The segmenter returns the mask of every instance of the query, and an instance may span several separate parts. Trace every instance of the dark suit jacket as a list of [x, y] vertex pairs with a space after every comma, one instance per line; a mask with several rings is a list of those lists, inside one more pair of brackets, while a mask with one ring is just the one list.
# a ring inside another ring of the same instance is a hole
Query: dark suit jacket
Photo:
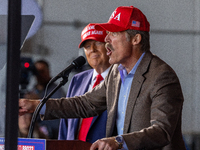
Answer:
[[[181, 125], [183, 98], [181, 87], [176, 73], [162, 60], [150, 52], [146, 52], [136, 71], [135, 75], [133, 79], [127, 106], [126, 115], [124, 125], [124, 134], [122, 135], [129, 149], [130, 150], [144, 149], [165, 150], [185, 150], [184, 142], [182, 138]], [[47, 109], [44, 118], [47, 119], [53, 119], [59, 117], [88, 117], [101, 114], [105, 110], [107, 109], [108, 117], [107, 116], [106, 136], [108, 137], [112, 136], [115, 128], [115, 122], [117, 115], [117, 105], [121, 81], [120, 80], [120, 75], [118, 69], [118, 65], [113, 65], [104, 81], [93, 89], [92, 91], [88, 92], [82, 96], [66, 99], [64, 98], [57, 101], [53, 100], [47, 101]]]
[[[91, 69], [86, 71], [85, 71], [75, 75], [72, 79], [69, 86], [68, 90], [67, 97], [70, 97], [82, 95], [86, 92], [88, 91], [89, 85], [91, 81], [93, 73], [93, 69]], [[106, 135], [106, 125], [107, 115], [107, 111], [105, 111], [99, 116], [94, 116], [88, 133], [86, 139], [86, 141], [92, 143], [99, 139], [104, 138]], [[61, 119], [60, 124], [58, 139], [61, 140], [74, 140], [77, 138], [79, 127], [79, 123], [80, 119], [78, 118], [76, 119]]]

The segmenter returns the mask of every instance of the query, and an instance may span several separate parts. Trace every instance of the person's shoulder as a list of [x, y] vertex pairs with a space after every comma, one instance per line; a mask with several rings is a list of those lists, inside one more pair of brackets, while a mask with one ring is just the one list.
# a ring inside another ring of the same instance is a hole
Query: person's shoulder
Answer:
[[79, 80], [83, 78], [88, 77], [91, 75], [91, 77], [93, 73], [93, 69], [88, 69], [90, 70], [86, 70], [76, 74], [72, 77], [72, 80]]
[[93, 69], [88, 69], [90, 70], [86, 70], [76, 74], [72, 77], [71, 82], [72, 84], [76, 83], [80, 83], [87, 80], [87, 81], [91, 78], [92, 78], [93, 73]]
[[155, 54], [154, 54], [149, 51], [147, 52], [146, 52], [142, 61], [141, 64], [143, 64], [143, 67], [146, 63], [146, 67], [147, 65], [148, 67], [150, 62], [150, 66], [154, 68], [154, 69], [158, 69], [160, 66], [161, 68], [164, 67], [171, 69], [172, 69], [169, 64], [168, 64], [161, 58]]
[[80, 76], [87, 75], [93, 72], [93, 69], [88, 69], [90, 70], [86, 70], [81, 72], [74, 75], [74, 77], [79, 77]]
[[119, 72], [118, 68], [119, 64], [112, 64], [110, 68], [107, 76], [112, 76], [111, 79], [113, 76], [117, 76]]
[[[165, 70], [173, 70], [174, 71], [172, 67], [165, 61], [156, 55], [153, 55], [152, 62], [152, 66], [156, 67], [154, 68], [158, 70], [163, 70], [164, 69]], [[160, 68], [164, 68], [162, 69]]]
[[152, 58], [150, 62], [150, 64], [148, 68], [149, 68], [147, 72], [148, 72], [150, 76], [154, 77], [156, 80], [156, 78], [160, 78], [161, 76], [161, 78], [166, 77], [167, 74], [168, 78], [178, 78], [176, 73], [174, 69], [166, 62], [161, 58], [154, 54], [152, 54]]

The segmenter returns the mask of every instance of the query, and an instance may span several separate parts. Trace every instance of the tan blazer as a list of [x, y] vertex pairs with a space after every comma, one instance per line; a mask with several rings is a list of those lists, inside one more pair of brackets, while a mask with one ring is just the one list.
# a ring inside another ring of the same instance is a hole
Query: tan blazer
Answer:
[[[124, 125], [124, 134], [122, 135], [129, 149], [130, 150], [150, 149], [157, 150], [185, 150], [184, 142], [182, 138], [181, 125], [183, 98], [181, 87], [177, 76], [175, 73], [166, 63], [150, 52], [146, 52], [136, 71], [132, 84], [126, 110], [126, 115]], [[66, 118], [79, 117], [88, 117], [100, 114], [102, 112], [107, 108], [108, 115], [106, 131], [106, 136], [108, 137], [113, 136], [117, 111], [117, 105], [121, 81], [119, 72], [117, 68], [119, 65], [113, 65], [105, 80], [98, 86], [91, 91], [80, 97], [58, 99], [57, 101], [53, 100], [47, 101], [47, 107], [44, 119]]]

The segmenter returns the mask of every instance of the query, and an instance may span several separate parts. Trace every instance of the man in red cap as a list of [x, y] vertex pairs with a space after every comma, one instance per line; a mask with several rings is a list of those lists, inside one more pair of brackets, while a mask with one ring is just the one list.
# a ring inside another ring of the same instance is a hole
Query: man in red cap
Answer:
[[[93, 143], [90, 150], [109, 150], [123, 149], [136, 150], [143, 150], [147, 149], [158, 150], [185, 150], [185, 147], [181, 131], [181, 123], [183, 100], [184, 100], [179, 80], [173, 69], [161, 59], [150, 52], [150, 45], [149, 34], [150, 26], [144, 14], [138, 9], [132, 6], [119, 6], [112, 14], [108, 22], [106, 23], [95, 25], [97, 30], [102, 28], [107, 31], [107, 35], [105, 39], [107, 51], [107, 55], [109, 56], [109, 61], [112, 65], [106, 79], [92, 90], [82, 96], [70, 98], [54, 99], [47, 101], [46, 106], [46, 111], [42, 119], [52, 119], [58, 117], [88, 117], [101, 114], [103, 111], [107, 110], [106, 138], [100, 139]], [[19, 111], [20, 115], [24, 113], [33, 111], [37, 103], [29, 100], [20, 100], [19, 105], [21, 108]], [[30, 108], [28, 105], [32, 103]]]
[[[106, 51], [105, 44], [104, 40], [107, 35], [105, 29], [95, 30], [95, 24], [88, 24], [83, 30], [81, 34], [81, 43], [79, 44], [79, 48], [83, 47], [87, 60], [89, 64], [93, 69], [87, 70], [75, 75], [72, 79], [68, 89], [67, 97], [70, 97], [82, 95], [88, 91], [92, 89], [93, 86], [97, 80], [96, 76], [101, 74], [103, 81], [107, 74], [109, 70], [110, 65], [108, 61], [109, 61], [109, 57], [106, 55]], [[78, 119], [61, 119], [60, 124], [58, 140], [73, 140], [77, 139], [88, 142], [92, 143], [97, 140], [105, 137], [106, 129], [107, 111], [104, 111], [101, 115], [84, 119], [76, 118]]]

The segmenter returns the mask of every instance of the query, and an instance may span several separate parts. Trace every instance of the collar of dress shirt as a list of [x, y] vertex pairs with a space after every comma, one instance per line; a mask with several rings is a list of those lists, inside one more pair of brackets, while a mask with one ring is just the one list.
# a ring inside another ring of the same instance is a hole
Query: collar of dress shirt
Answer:
[[[105, 79], [105, 78], [107, 75], [110, 68], [111, 67], [107, 68], [102, 74], [101, 72], [101, 76]], [[98, 74], [94, 68], [92, 79], [93, 83], [94, 81], [95, 83], [96, 77]]]
[[[125, 77], [128, 75], [126, 70], [125, 67], [120, 64], [118, 67], [118, 69], [120, 73], [121, 81], [123, 82]], [[145, 52], [140, 56], [140, 57], [135, 65], [132, 69], [129, 74], [130, 74], [134, 75], [138, 66], [139, 65], [141, 61], [144, 56]]]
[[[91, 82], [89, 86], [88, 91], [92, 89], [92, 87], [94, 84], [96, 80], [96, 77], [98, 74], [94, 68], [93, 70], [93, 74]], [[107, 69], [102, 73], [101, 74], [104, 79], [105, 79], [105, 78], [107, 75], [109, 71], [110, 67]]]

